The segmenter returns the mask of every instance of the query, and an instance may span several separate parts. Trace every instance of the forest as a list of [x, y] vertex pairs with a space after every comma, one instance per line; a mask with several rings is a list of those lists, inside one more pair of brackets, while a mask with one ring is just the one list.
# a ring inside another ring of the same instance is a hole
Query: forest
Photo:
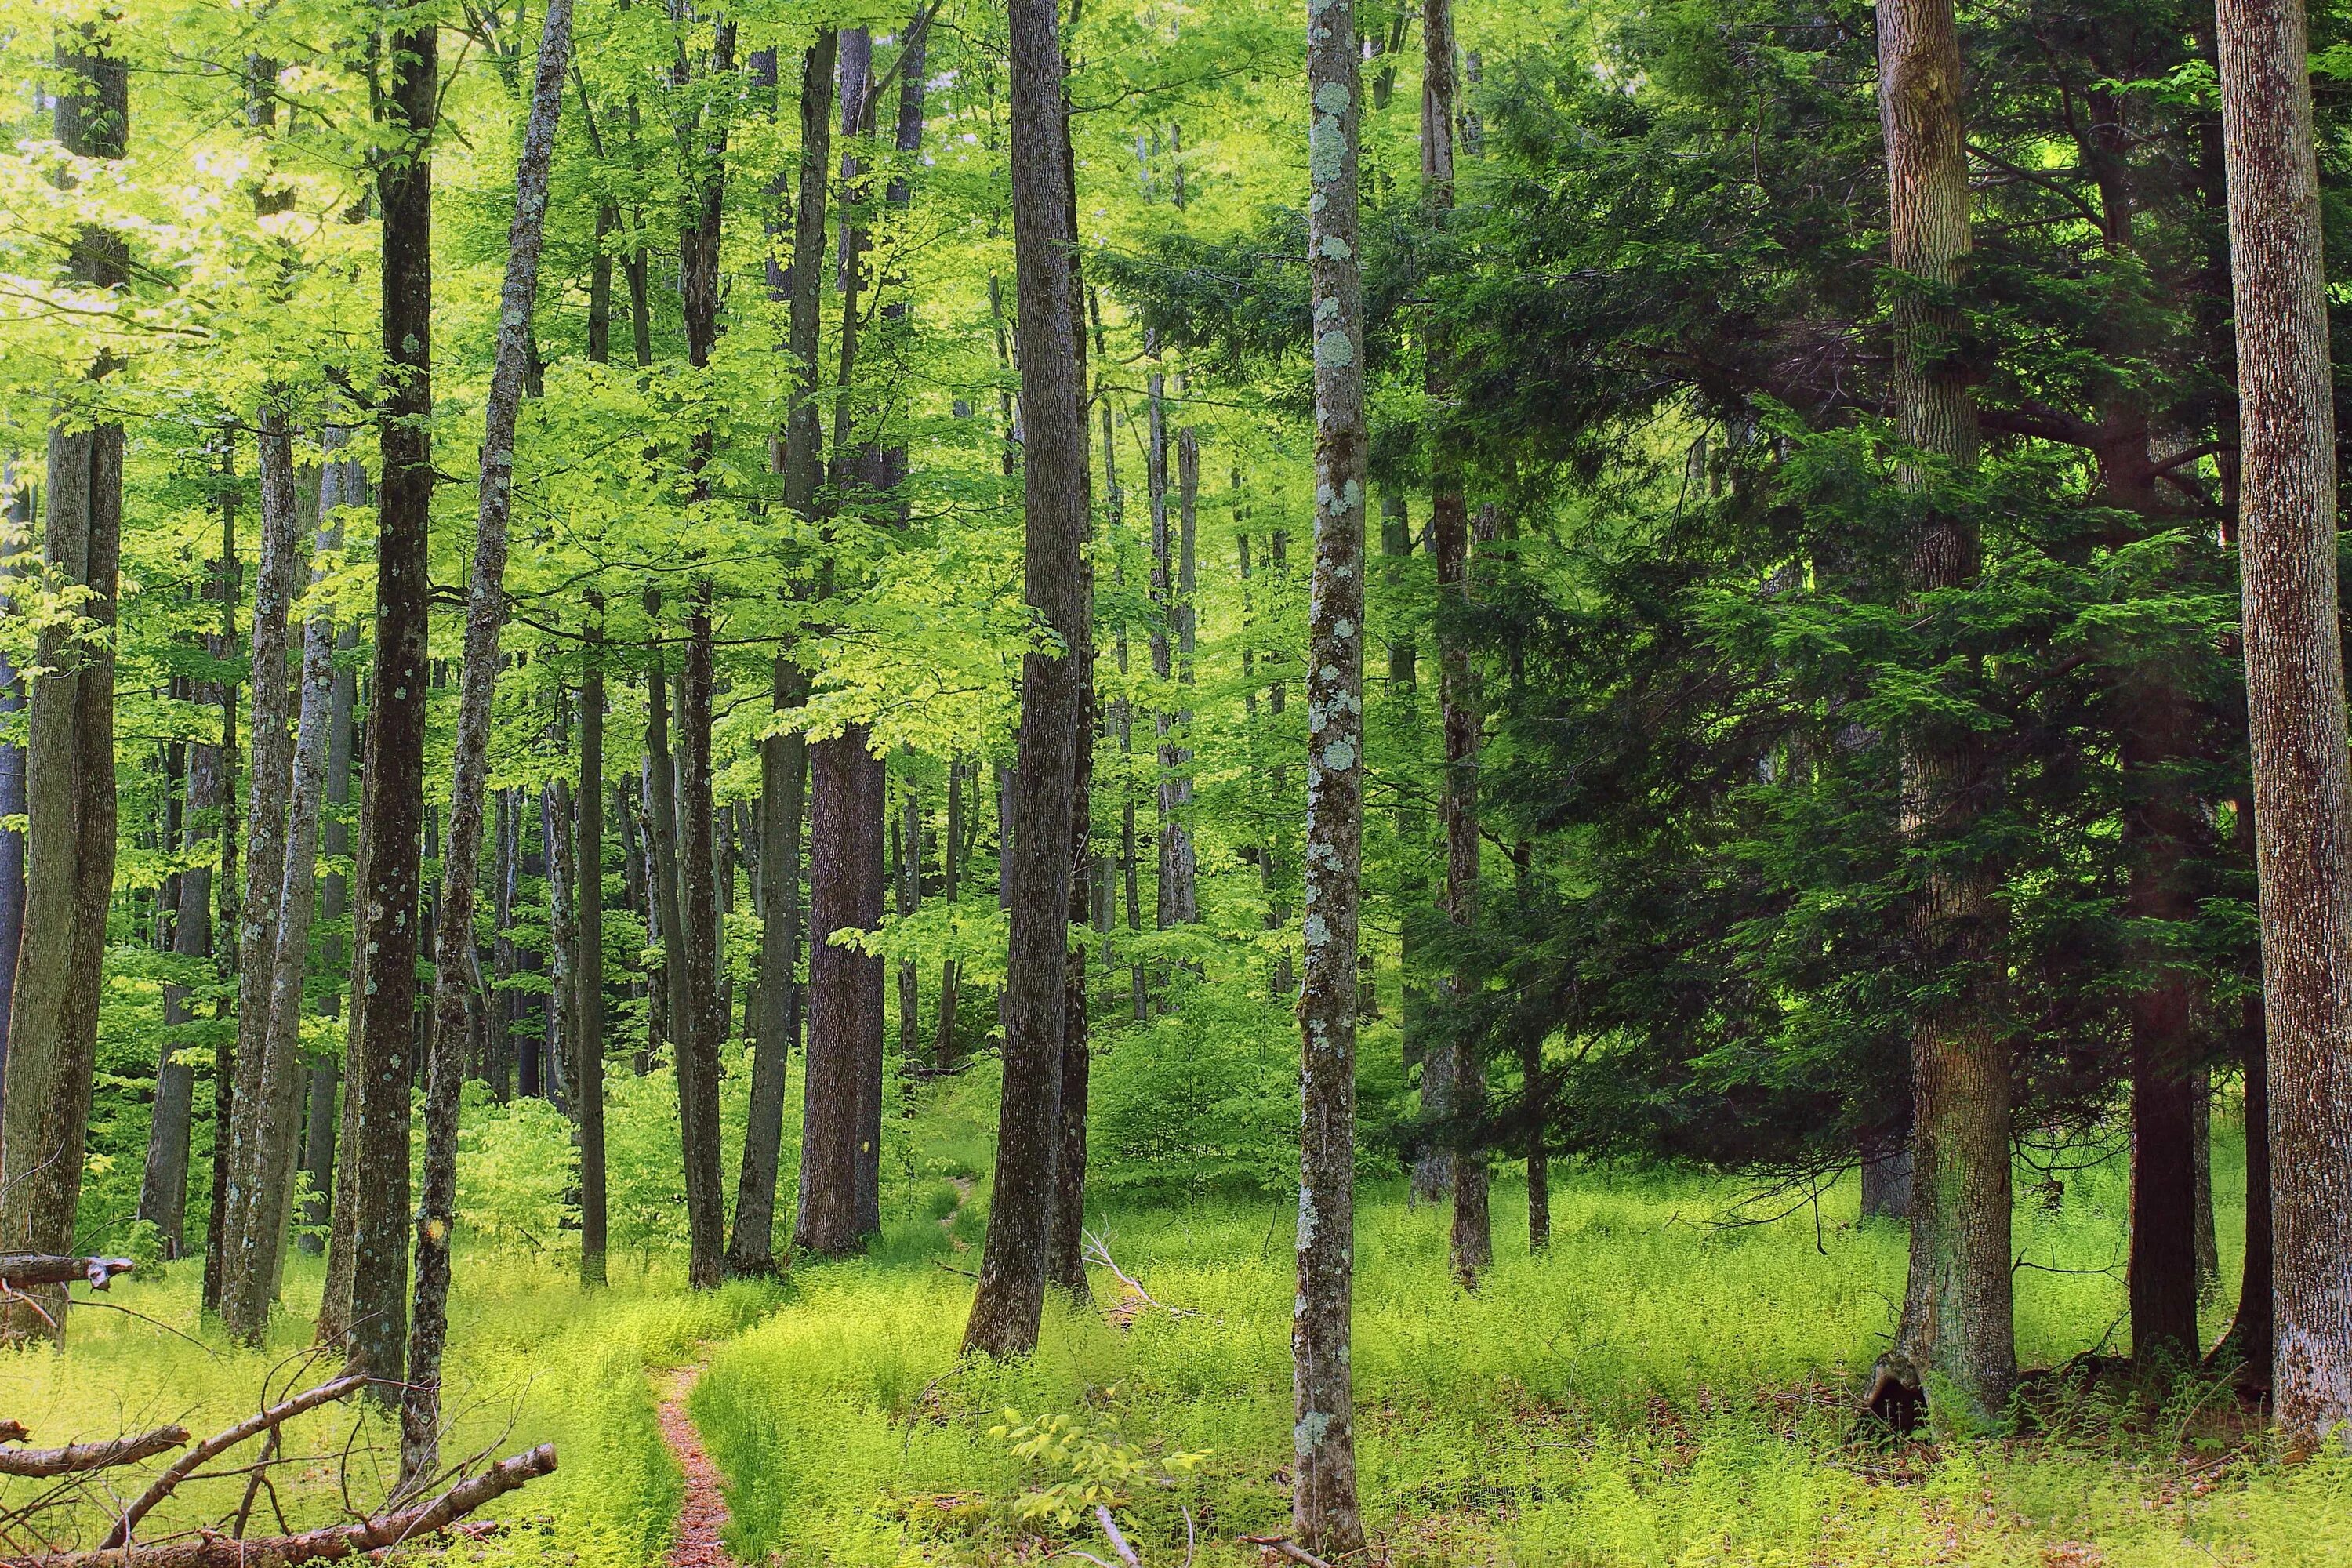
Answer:
[[2352, 777], [2337, 434], [2352, 353], [2352, 7], [2333, 0], [0, 0], [0, 1568], [273, 1568], [366, 1555], [536, 1568], [875, 1568], [1082, 1560], [1101, 1568], [2333, 1564], [2352, 1560]]

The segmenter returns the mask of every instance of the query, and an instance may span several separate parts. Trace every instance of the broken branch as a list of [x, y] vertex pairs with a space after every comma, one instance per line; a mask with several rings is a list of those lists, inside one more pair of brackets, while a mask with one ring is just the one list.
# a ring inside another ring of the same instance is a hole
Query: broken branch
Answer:
[[121, 1258], [81, 1257], [26, 1253], [0, 1253], [0, 1289], [87, 1282], [97, 1289], [107, 1289], [113, 1276], [133, 1271], [133, 1260]]
[[215, 1531], [157, 1545], [101, 1547], [96, 1550], [0, 1559], [9, 1568], [282, 1568], [381, 1551], [442, 1531], [488, 1502], [557, 1468], [553, 1445], [542, 1445], [457, 1483], [430, 1502], [404, 1510], [295, 1534], [239, 1540]]
[[[201, 1443], [169, 1467], [127, 1508], [105, 1538], [102, 1548], [117, 1548], [128, 1542], [140, 1521], [193, 1473], [214, 1458], [258, 1433], [275, 1429], [288, 1420], [319, 1405], [340, 1400], [367, 1385], [367, 1377], [351, 1374], [314, 1387], [253, 1415]], [[184, 1443], [187, 1435], [182, 1430], [177, 1440]]]
[[182, 1426], [169, 1426], [143, 1433], [100, 1442], [68, 1445], [58, 1448], [0, 1450], [0, 1476], [47, 1478], [133, 1463], [187, 1442], [189, 1435]]

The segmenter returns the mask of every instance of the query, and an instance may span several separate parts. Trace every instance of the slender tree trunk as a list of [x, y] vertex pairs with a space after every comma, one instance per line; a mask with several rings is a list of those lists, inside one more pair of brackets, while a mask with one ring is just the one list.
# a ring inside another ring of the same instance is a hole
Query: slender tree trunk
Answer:
[[487, 399], [475, 552], [469, 586], [449, 818], [436, 926], [433, 1023], [426, 1072], [423, 1184], [416, 1217], [414, 1302], [402, 1411], [401, 1490], [410, 1494], [429, 1484], [438, 1466], [441, 1366], [445, 1345], [457, 1189], [456, 1166], [459, 1094], [466, 1066], [469, 994], [476, 982], [474, 913], [483, 815], [488, 787], [492, 698], [499, 666], [516, 424], [531, 357], [531, 333], [552, 153], [571, 53], [572, 0], [549, 0], [516, 179], [517, 205], [510, 225], [490, 388]]
[[[0, 826], [0, 1085], [5, 1085], [5, 1055], [25, 921], [26, 848], [24, 833], [15, 827]], [[33, 520], [31, 487], [16, 472], [13, 461], [0, 476], [0, 584], [26, 575], [23, 559], [32, 547]], [[25, 746], [14, 739], [0, 739], [0, 818], [18, 818], [27, 812]], [[25, 707], [24, 680], [5, 654], [0, 654], [0, 722]], [[176, 1208], [167, 1233], [172, 1256], [177, 1256], [181, 1224]], [[185, 1131], [181, 1133], [181, 1185], [184, 1187]], [[163, 1091], [159, 1079], [159, 1122]], [[142, 1217], [152, 1217], [142, 1204]]]
[[[183, 1254], [194, 1089], [194, 1068], [173, 1058], [189, 1047], [185, 1031], [194, 1019], [187, 1002], [188, 986], [174, 983], [164, 987], [164, 1035], [138, 1215], [156, 1226], [167, 1258]], [[181, 849], [190, 861], [179, 874], [172, 951], [191, 967], [212, 952], [213, 869], [204, 843], [216, 835], [225, 806], [222, 795], [224, 775], [217, 744], [190, 743]]]
[[1292, 1342], [1296, 1418], [1292, 1530], [1307, 1549], [1332, 1559], [1365, 1546], [1357, 1498], [1351, 1369], [1355, 1061], [1363, 775], [1362, 675], [1364, 474], [1367, 458], [1358, 163], [1361, 100], [1353, 0], [1327, 0], [1313, 14], [1307, 49], [1309, 102], [1309, 268], [1314, 313], [1317, 498], [1309, 610], [1307, 798], [1301, 1024], [1301, 1170]]
[[605, 701], [601, 598], [593, 598], [580, 696], [579, 797], [574, 823], [578, 887], [578, 960], [575, 972], [576, 1058], [573, 1068], [573, 1103], [579, 1140], [583, 1286], [603, 1287], [607, 1281], [608, 1210], [604, 1111], [604, 734]]
[[[800, 730], [770, 734], [761, 742], [762, 795], [758, 872], [763, 921], [758, 988], [759, 1014], [745, 1140], [727, 1270], [739, 1278], [773, 1272], [773, 1225], [790, 1057], [799, 1034], [798, 953], [801, 924], [800, 882], [808, 747]], [[779, 654], [772, 663], [772, 702], [779, 712], [805, 704], [808, 677], [788, 657]]]
[[238, 935], [236, 1080], [228, 1142], [220, 1305], [225, 1328], [239, 1342], [258, 1346], [266, 1334], [278, 1238], [268, 1188], [274, 1167], [281, 1107], [289, 1105], [289, 1085], [271, 1073], [268, 1047], [281, 892], [286, 875], [294, 741], [289, 669], [289, 617], [302, 567], [301, 531], [290, 426], [273, 393], [266, 392], [257, 443], [262, 529], [251, 640], [252, 716], [244, 884]]
[[1072, 210], [1063, 101], [1064, 67], [1054, 0], [1010, 0], [1008, 26], [1016, 293], [1023, 332], [1021, 363], [1026, 540], [1024, 600], [1072, 654], [1024, 654], [1011, 868], [1006, 1037], [994, 1189], [979, 1284], [964, 1339], [964, 1350], [999, 1356], [1026, 1353], [1036, 1344], [1048, 1268], [1060, 1112], [1076, 753], [1084, 733], [1084, 671], [1074, 651], [1086, 646], [1085, 574], [1087, 436], [1082, 416], [1069, 214]]
[[2308, 69], [2308, 31], [2302, 0], [2222, 0], [2217, 11], [2243, 447], [2242, 577], [2267, 1022], [2274, 1322], [2273, 1392], [2278, 1425], [2293, 1442], [2309, 1444], [2352, 1423], [2352, 778], [2347, 777], [2344, 674], [2337, 629], [2335, 430], [2326, 279]]
[[349, 1331], [352, 1363], [373, 1373], [379, 1397], [392, 1399], [404, 1375], [410, 1211], [410, 1096], [423, 819], [423, 750], [426, 707], [427, 535], [434, 472], [430, 439], [430, 149], [438, 101], [437, 28], [428, 25], [391, 36], [388, 115], [396, 143], [379, 166], [378, 198], [383, 216], [383, 341], [387, 368], [382, 415], [383, 467], [378, 497], [377, 645], [365, 744], [359, 873], [362, 904], [353, 959], [352, 1026], [346, 1061], [346, 1168], [353, 1172], [350, 1286], [341, 1300], [332, 1259], [321, 1331]]
[[[323, 855], [335, 865], [320, 879], [320, 915], [331, 933], [324, 954], [329, 973], [339, 972], [347, 960], [341, 929], [350, 914], [350, 877], [341, 867], [352, 849], [351, 825], [346, 821], [354, 754], [357, 679], [349, 658], [358, 647], [357, 626], [346, 622], [336, 635], [337, 659], [331, 696], [331, 723], [325, 785], [325, 809], [320, 828]], [[304, 1159], [313, 1194], [305, 1205], [302, 1249], [314, 1254], [324, 1252], [338, 1177], [340, 1062], [331, 1056], [313, 1061]], [[357, 459], [333, 458], [326, 468], [340, 504], [357, 507], [366, 502], [365, 471]], [[330, 985], [319, 1002], [321, 1016], [332, 1019], [341, 1018], [341, 991]], [[330, 426], [326, 437], [331, 448], [348, 437], [339, 427]]]
[[2193, 1237], [2197, 1299], [2201, 1307], [2212, 1300], [2220, 1283], [2220, 1267], [2212, 1186], [2211, 1151], [2211, 1076], [2210, 1067], [2200, 1067], [2192, 1073], [2190, 1085], [2193, 1183]]
[[[913, 777], [913, 752], [909, 747], [900, 752], [908, 765], [898, 830], [896, 912], [902, 920], [913, 917], [920, 909], [923, 860], [923, 816], [920, 795]], [[919, 965], [911, 958], [899, 963], [898, 976], [898, 1037], [901, 1061], [910, 1069], [920, 1056], [919, 1039], [921, 1029]]]
[[[226, 1200], [228, 1133], [233, 1119], [235, 1064], [234, 987], [237, 952], [238, 847], [236, 832], [237, 680], [227, 677], [209, 684], [219, 711], [219, 740], [215, 753], [220, 773], [219, 848], [213, 879], [215, 905], [212, 942], [216, 985], [213, 1074], [213, 1137], [201, 1296], [202, 1310], [216, 1314], [220, 1306]], [[210, 576], [222, 607], [219, 627], [206, 637], [206, 654], [224, 667], [234, 658], [241, 579], [236, 551], [236, 511], [232, 493], [223, 496], [221, 553]], [[234, 471], [234, 441], [224, 442], [223, 478]]]
[[[1881, 110], [1889, 174], [1892, 264], [1915, 280], [1896, 293], [1895, 389], [1902, 437], [1925, 458], [1905, 472], [1918, 508], [1906, 587], [1919, 595], [1972, 581], [1979, 553], [1972, 527], [1952, 510], [1943, 470], [1972, 468], [1977, 446], [1974, 400], [1963, 374], [1945, 365], [1958, 322], [1953, 310], [1931, 296], [1957, 283], [1970, 245], [1968, 171], [1963, 143], [1962, 68], [1950, 0], [1892, 0], [1878, 10]], [[1914, 1024], [1913, 1194], [1909, 1279], [1897, 1346], [1921, 1373], [1936, 1372], [1983, 1412], [2000, 1410], [2014, 1375], [2010, 1149], [2011, 1092], [2008, 1050], [1967, 996]], [[1928, 843], [1965, 833], [1984, 768], [1973, 736], [1964, 732], [1914, 735], [1904, 743], [1902, 829], [1907, 838]], [[1929, 870], [1916, 917], [1921, 946], [1973, 989], [1992, 916], [1984, 868], [1966, 863]]]
[[856, 1252], [862, 1245], [859, 1178], [864, 1126], [863, 1062], [858, 1033], [864, 990], [863, 956], [832, 942], [834, 932], [863, 928], [858, 863], [864, 849], [856, 796], [877, 767], [864, 749], [862, 731], [853, 731], [855, 744], [831, 740], [809, 747], [811, 789], [810, 1020], [803, 1087], [803, 1121], [796, 1241], [803, 1248], [836, 1257]]
[[[279, 847], [279, 885], [273, 892], [272, 947], [267, 953], [266, 1025], [253, 1042], [262, 1058], [249, 1118], [254, 1131], [245, 1177], [249, 1184], [242, 1215], [239, 1265], [224, 1274], [223, 1316], [232, 1331], [255, 1344], [264, 1339], [282, 1270], [297, 1131], [309, 1077], [299, 1035], [316, 895], [318, 847], [332, 732], [336, 627], [324, 606], [316, 608], [305, 627], [298, 717], [285, 803], [287, 815]], [[331, 573], [341, 552], [341, 481], [351, 477], [351, 466], [338, 463], [322, 475], [314, 587]]]
[[[1442, 430], [1432, 453], [1430, 542], [1439, 595], [1440, 697], [1444, 766], [1441, 812], [1447, 861], [1442, 910], [1452, 923], [1466, 929], [1476, 922], [1480, 854], [1477, 795], [1480, 729], [1475, 678], [1462, 631], [1453, 624], [1467, 599], [1471, 532], [1457, 456]], [[1475, 1142], [1485, 1073], [1475, 1043], [1463, 1038], [1446, 1047], [1450, 1060], [1433, 1087], [1424, 1066], [1423, 1107], [1448, 1119], [1453, 1217], [1449, 1251], [1452, 1271], [1468, 1288], [1492, 1261], [1486, 1162]], [[1433, 0], [1423, 10], [1424, 56], [1422, 165], [1424, 195], [1441, 222], [1454, 205], [1456, 86], [1451, 0]], [[1451, 397], [1443, 331], [1429, 351], [1427, 395], [1443, 410]], [[1463, 982], [1458, 974], [1444, 982], [1449, 992], [1458, 991]]]
[[[100, 415], [85, 426], [58, 418], [49, 428], [44, 564], [53, 583], [87, 589], [80, 626], [58, 625], [41, 631], [26, 733], [26, 906], [42, 917], [27, 925], [18, 962], [0, 1109], [0, 1237], [13, 1251], [71, 1252], [94, 1086], [99, 1002], [116, 849], [113, 631], [121, 517], [123, 429]], [[129, 95], [127, 65], [91, 23], [60, 35], [54, 129], [63, 148], [79, 156], [118, 161], [127, 153]], [[76, 282], [111, 290], [127, 281], [128, 250], [118, 236], [89, 226], [74, 237], [69, 268]], [[66, 1297], [63, 1287], [33, 1287], [0, 1308], [0, 1336], [14, 1341], [42, 1333], [62, 1339]], [[62, 395], [78, 405], [81, 388]]]
[[[964, 786], [967, 765], [960, 755], [950, 760], [943, 864], [942, 896], [951, 910], [960, 899], [965, 829]], [[932, 1054], [933, 1066], [942, 1069], [952, 1068], [958, 1060], [956, 1016], [959, 1001], [959, 962], [951, 956], [942, 963], [938, 1017], [938, 1029]]]

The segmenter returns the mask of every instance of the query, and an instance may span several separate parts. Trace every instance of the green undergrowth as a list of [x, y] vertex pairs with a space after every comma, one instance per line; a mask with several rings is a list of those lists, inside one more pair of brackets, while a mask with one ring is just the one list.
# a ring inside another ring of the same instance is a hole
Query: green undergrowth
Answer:
[[[1587, 1170], [1555, 1175], [1549, 1253], [1527, 1255], [1524, 1192], [1507, 1177], [1496, 1189], [1496, 1264], [1472, 1295], [1445, 1277], [1446, 1214], [1373, 1184], [1360, 1207], [1356, 1370], [1366, 1522], [1390, 1562], [1579, 1564], [1791, 1563], [2335, 1563], [2352, 1559], [2352, 1466], [2277, 1467], [2217, 1382], [2149, 1391], [2085, 1383], [2044, 1391], [2034, 1431], [1893, 1447], [1860, 1421], [1856, 1396], [1892, 1326], [1906, 1262], [1902, 1227], [1855, 1222], [1853, 1184], [1755, 1205], [1710, 1179]], [[1030, 1561], [1055, 1543], [1109, 1556], [1085, 1510], [1057, 1525], [1039, 1500], [1071, 1476], [1013, 1448], [1049, 1412], [1143, 1458], [1145, 1475], [1107, 1484], [1148, 1568], [1185, 1561], [1188, 1510], [1202, 1563], [1257, 1561], [1235, 1538], [1286, 1529], [1291, 1416], [1288, 1346], [1293, 1211], [1284, 1203], [1217, 1200], [1093, 1216], [1117, 1260], [1163, 1308], [1135, 1302], [1116, 1277], [1096, 1268], [1093, 1305], [1053, 1304], [1038, 1355], [1011, 1367], [957, 1363], [986, 1191], [963, 1205], [944, 1174], [908, 1171], [910, 1192], [870, 1258], [796, 1269], [793, 1304], [716, 1351], [690, 1408], [729, 1484], [731, 1550], [744, 1562], [823, 1565]], [[2120, 1252], [2126, 1190], [2121, 1161], [2089, 1151], [2055, 1176], [2020, 1170], [2018, 1317], [2021, 1358], [2032, 1366], [2127, 1349]], [[2225, 1141], [2215, 1162], [2224, 1287], [2236, 1278], [2237, 1148]], [[2226, 1287], [2209, 1304], [2215, 1333], [2232, 1307]]]
[[[572, 1263], [550, 1255], [460, 1252], [446, 1377], [445, 1458], [514, 1453], [546, 1441], [557, 1446], [560, 1468], [491, 1509], [507, 1528], [466, 1546], [466, 1561], [634, 1568], [659, 1562], [676, 1519], [683, 1480], [660, 1436], [646, 1368], [681, 1364], [772, 1310], [783, 1292], [773, 1287], [737, 1283], [709, 1296], [686, 1293], [679, 1270], [616, 1258], [614, 1286], [583, 1295]], [[125, 1310], [76, 1307], [69, 1321], [69, 1349], [0, 1352], [0, 1413], [24, 1420], [39, 1444], [96, 1438], [176, 1421], [201, 1437], [254, 1411], [262, 1399], [327, 1379], [336, 1368], [310, 1360], [308, 1318], [281, 1312], [265, 1351], [232, 1349], [199, 1320], [200, 1267], [193, 1261], [169, 1266], [159, 1277], [118, 1282], [108, 1300]], [[366, 1509], [385, 1496], [398, 1456], [397, 1425], [386, 1415], [356, 1402], [309, 1414], [288, 1426], [289, 1458], [254, 1504], [254, 1532], [275, 1531], [278, 1510], [294, 1529], [344, 1517], [343, 1497]], [[233, 1517], [246, 1490], [242, 1477], [189, 1484], [142, 1533], [149, 1538]], [[290, 1267], [283, 1299], [308, 1306], [319, 1295], [320, 1267], [307, 1258]], [[21, 1507], [41, 1483], [10, 1480], [0, 1506]], [[231, 1466], [259, 1457], [251, 1444], [222, 1461]], [[95, 1515], [84, 1516], [79, 1532], [94, 1540]]]

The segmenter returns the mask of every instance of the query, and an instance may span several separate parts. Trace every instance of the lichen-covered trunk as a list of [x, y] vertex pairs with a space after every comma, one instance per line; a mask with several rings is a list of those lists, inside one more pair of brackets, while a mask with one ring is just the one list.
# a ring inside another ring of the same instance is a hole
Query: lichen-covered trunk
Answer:
[[466, 1068], [470, 995], [476, 984], [475, 900], [489, 763], [491, 706], [499, 665], [516, 424], [531, 360], [531, 331], [553, 146], [571, 55], [572, 0], [549, 0], [516, 177], [517, 205], [510, 224], [484, 434], [475, 548], [468, 590], [457, 738], [436, 937], [432, 1026], [427, 1057], [423, 1184], [416, 1215], [414, 1300], [402, 1415], [401, 1488], [410, 1491], [428, 1483], [438, 1465], [441, 1363], [445, 1344], [457, 1189], [456, 1164], [459, 1093]]
[[2347, 776], [2344, 673], [2337, 628], [2336, 464], [2326, 289], [2308, 68], [2309, 34], [2303, 0], [2220, 0], [2218, 37], [2239, 371], [2242, 459], [2241, 572], [2264, 973], [2273, 1254], [2273, 1405], [2281, 1430], [2298, 1444], [2352, 1429], [2352, 776]]
[[1357, 1497], [1351, 1369], [1355, 1061], [1364, 770], [1362, 684], [1364, 478], [1367, 459], [1358, 165], [1361, 100], [1353, 6], [1349, 0], [1308, 0], [1310, 279], [1316, 418], [1316, 486], [1307, 668], [1308, 738], [1301, 1028], [1301, 1171], [1292, 1342], [1295, 1396], [1293, 1530], [1303, 1545], [1329, 1559], [1365, 1545]]
[[1064, 67], [1054, 0], [1010, 0], [1008, 26], [1016, 294], [1023, 330], [1021, 374], [1025, 515], [1024, 602], [1070, 653], [1027, 652], [1023, 659], [1018, 751], [1006, 883], [1010, 920], [1003, 1067], [994, 1190], [979, 1283], [963, 1340], [965, 1351], [1000, 1356], [1026, 1353], [1036, 1345], [1046, 1281], [1059, 1126], [1074, 784], [1084, 718], [1084, 671], [1075, 652], [1086, 645], [1087, 434], [1081, 412], [1068, 159], [1063, 96]]
[[[14, 826], [0, 825], [0, 1087], [5, 1087], [5, 1055], [26, 911], [26, 849], [24, 834]], [[9, 461], [0, 471], [0, 582], [25, 574], [20, 558], [30, 548], [32, 537], [32, 489]], [[25, 748], [13, 731], [0, 740], [0, 818], [16, 819], [26, 814]], [[5, 653], [0, 653], [0, 716], [15, 714], [24, 708], [24, 679]], [[181, 1221], [175, 1215], [167, 1234], [173, 1256], [176, 1256]], [[159, 1105], [163, 1091], [159, 1080]]]
[[[1938, 968], [1956, 975], [1962, 995], [1916, 1020], [1913, 1029], [1913, 1196], [1908, 1283], [1897, 1345], [1921, 1373], [1937, 1373], [1982, 1411], [1999, 1411], [2014, 1376], [2010, 1159], [2011, 1087], [2007, 1047], [1969, 993], [1981, 987], [1991, 879], [1982, 865], [1945, 854], [1923, 876], [1913, 915], [1920, 946]], [[1919, 456], [1904, 468], [1915, 510], [1906, 591], [1920, 596], [1968, 584], [1977, 572], [1978, 543], [1952, 495], [1952, 474], [1974, 467], [1978, 439], [1973, 399], [1965, 377], [1948, 363], [1961, 322], [1940, 296], [1958, 281], [1969, 247], [1969, 203], [1961, 102], [1962, 68], [1950, 0], [1890, 0], [1878, 10], [1881, 113], [1889, 180], [1892, 264], [1904, 281], [1895, 293], [1894, 390], [1902, 437]], [[1902, 742], [1902, 833], [1921, 847], [1965, 840], [1984, 771], [1977, 742], [1966, 730], [1923, 725]]]

